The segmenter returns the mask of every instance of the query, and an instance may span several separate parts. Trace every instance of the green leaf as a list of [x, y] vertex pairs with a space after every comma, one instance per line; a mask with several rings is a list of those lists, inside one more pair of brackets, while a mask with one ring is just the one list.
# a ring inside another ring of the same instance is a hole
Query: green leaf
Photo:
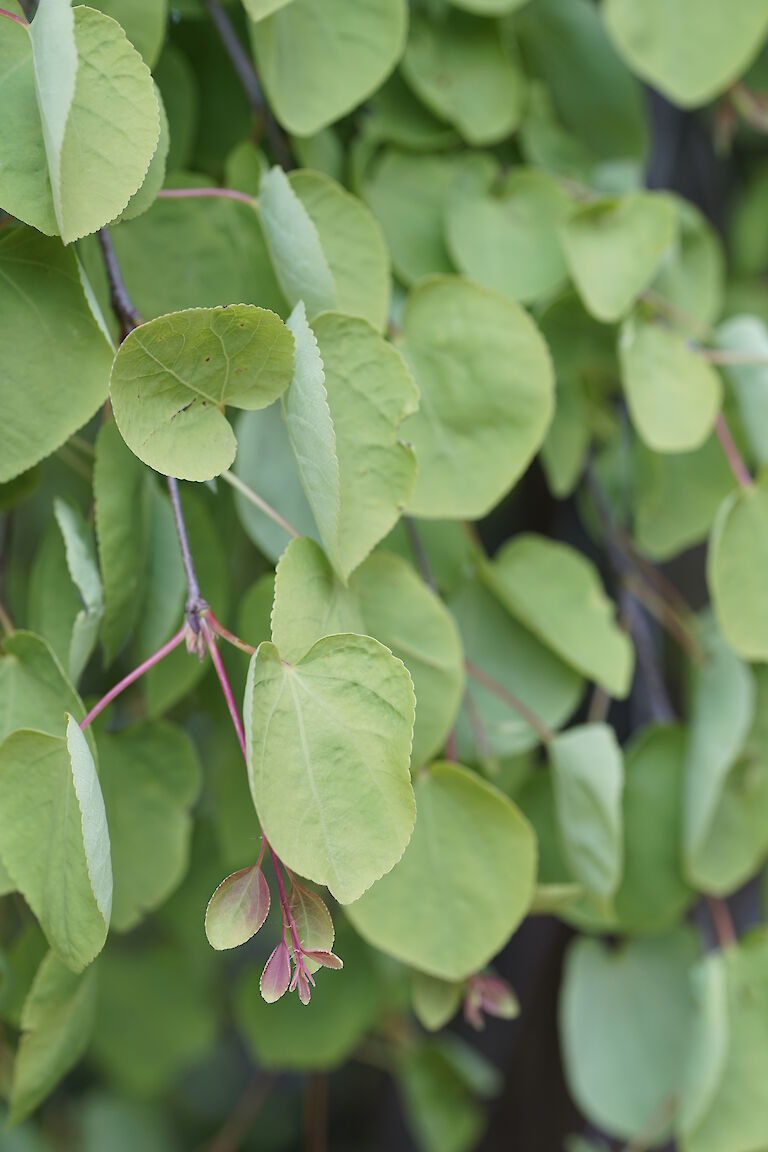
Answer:
[[102, 640], [106, 664], [111, 663], [127, 641], [139, 618], [145, 574], [145, 564], [149, 532], [149, 508], [145, 469], [125, 444], [114, 421], [102, 425], [97, 436], [94, 477], [95, 524], [104, 590], [104, 616], [102, 624]]
[[451, 123], [469, 144], [482, 146], [500, 142], [517, 128], [522, 117], [525, 93], [525, 81], [513, 42], [503, 37], [500, 27], [494, 22], [480, 19], [455, 11], [448, 12], [443, 19], [431, 22], [418, 11], [412, 15], [409, 39], [402, 65], [403, 76], [414, 91], [436, 116]]
[[100, 767], [100, 779], [109, 826], [114, 887], [111, 926], [121, 933], [134, 928], [148, 912], [160, 906], [178, 886], [187, 869], [192, 826], [191, 809], [200, 793], [201, 773], [194, 745], [184, 731], [166, 722], [147, 722], [114, 734], [99, 734], [97, 739]]
[[592, 1123], [622, 1139], [638, 1138], [654, 1144], [663, 1142], [668, 1131], [673, 1108], [683, 1086], [686, 1059], [693, 1031], [694, 1013], [688, 986], [689, 970], [700, 953], [692, 930], [684, 926], [668, 936], [640, 939], [609, 949], [596, 940], [577, 939], [569, 949], [560, 1004], [560, 1032], [568, 1086], [578, 1105]]
[[562, 228], [561, 237], [567, 265], [587, 309], [599, 320], [610, 323], [620, 320], [652, 282], [665, 255], [675, 242], [678, 227], [676, 210], [672, 201], [659, 194], [637, 193], [619, 199], [602, 199], [576, 210]]
[[346, 910], [357, 931], [374, 946], [421, 971], [445, 980], [460, 980], [484, 967], [502, 948], [526, 914], [533, 896], [536, 868], [536, 841], [531, 826], [511, 801], [485, 781], [460, 765], [442, 762], [419, 774], [415, 784], [418, 814], [413, 836], [401, 862]]
[[634, 426], [645, 443], [656, 452], [688, 452], [700, 447], [710, 435], [722, 402], [722, 385], [718, 375], [703, 356], [691, 350], [683, 336], [660, 325], [631, 318], [622, 326], [619, 344], [622, 382]]
[[91, 5], [120, 23], [123, 27], [127, 38], [140, 53], [149, 68], [153, 68], [157, 61], [165, 38], [168, 13], [166, 0], [98, 0]]
[[449, 1051], [444, 1043], [434, 1042], [416, 1046], [402, 1053], [396, 1066], [396, 1078], [406, 1119], [418, 1142], [418, 1147], [427, 1152], [467, 1152], [476, 1147], [485, 1123], [484, 1113], [465, 1079], [450, 1058]]
[[244, 703], [251, 791], [264, 831], [280, 858], [301, 875], [327, 886], [341, 903], [350, 903], [397, 862], [409, 841], [415, 817], [415, 805], [408, 771], [414, 718], [413, 684], [404, 666], [385, 647], [369, 637], [346, 635], [320, 639], [296, 665], [283, 662], [274, 644], [261, 644], [251, 662]]
[[419, 412], [404, 425], [404, 432], [414, 444], [419, 470], [409, 510], [418, 516], [478, 518], [488, 513], [522, 474], [541, 444], [553, 412], [553, 385], [551, 365], [543, 340], [527, 314], [513, 302], [458, 278], [434, 278], [420, 285], [409, 295], [403, 322], [403, 352], [415, 376], [421, 398]]
[[755, 316], [738, 316], [729, 320], [719, 328], [716, 336], [718, 348], [744, 355], [752, 354], [757, 359], [763, 358], [764, 363], [723, 365], [723, 371], [735, 394], [742, 425], [751, 451], [756, 462], [761, 468], [768, 464], [768, 432], [766, 424], [768, 417], [768, 332], [763, 322]]
[[71, 713], [78, 721], [86, 715], [83, 704], [47, 643], [40, 637], [29, 632], [17, 631], [3, 641], [3, 658], [0, 662], [0, 741], [20, 728], [33, 728], [52, 736], [60, 736], [63, 731], [66, 713]]
[[688, 201], [668, 193], [677, 210], [680, 230], [677, 248], [665, 261], [651, 288], [653, 296], [660, 297], [677, 311], [675, 315], [693, 335], [704, 335], [720, 316], [723, 306], [725, 270], [725, 260], [720, 237], [700, 211]]
[[459, 271], [487, 288], [500, 292], [524, 303], [531, 303], [553, 294], [566, 280], [567, 272], [557, 232], [559, 226], [571, 212], [571, 200], [559, 183], [545, 172], [534, 169], [513, 169], [493, 195], [459, 198], [449, 208], [446, 220], [446, 235], [448, 248]]
[[414, 451], [400, 440], [401, 422], [416, 410], [419, 394], [402, 356], [365, 321], [328, 312], [315, 320], [314, 331], [325, 372], [325, 386], [334, 427], [339, 464], [340, 500], [338, 546], [333, 557], [334, 566], [345, 579], [395, 524], [401, 511], [411, 498], [417, 469]]
[[726, 1152], [732, 1148], [762, 1148], [768, 1138], [768, 1112], [764, 1090], [766, 1038], [766, 1017], [759, 1007], [768, 995], [766, 983], [768, 944], [764, 932], [759, 932], [732, 948], [712, 953], [703, 960], [696, 971], [697, 1023], [680, 1119], [680, 1137], [686, 1152]]
[[281, 288], [289, 304], [293, 306], [303, 299], [311, 318], [319, 312], [335, 308], [336, 302], [336, 287], [330, 266], [323, 250], [318, 229], [282, 169], [274, 167], [261, 175], [259, 205], [260, 218], [271, 260]]
[[707, 559], [707, 580], [718, 624], [725, 640], [739, 655], [748, 660], [768, 660], [768, 602], [763, 594], [762, 575], [768, 561], [768, 478], [762, 478], [748, 488], [740, 488], [724, 501], [717, 515], [710, 538]]
[[735, 9], [724, 0], [680, 0], [671, 6], [663, 0], [648, 0], [639, 6], [631, 0], [606, 0], [603, 9], [607, 27], [617, 47], [634, 71], [673, 102], [684, 108], [695, 107], [707, 103], [726, 89], [745, 71], [763, 46], [768, 29], [768, 13], [760, 0], [743, 0]]
[[682, 841], [686, 738], [685, 729], [673, 726], [651, 726], [640, 731], [626, 747], [624, 760], [625, 780], [623, 793], [624, 863], [622, 879], [614, 900], [617, 921], [624, 932], [647, 932], [671, 928], [695, 896], [682, 873]]
[[597, 571], [588, 559], [568, 546], [533, 534], [520, 534], [507, 543], [483, 570], [485, 579], [507, 609], [565, 661], [601, 686], [614, 697], [623, 698], [629, 693], [634, 660], [631, 642], [615, 622], [613, 604], [605, 595]]
[[23, 1033], [15, 1061], [10, 1098], [10, 1123], [15, 1124], [33, 1112], [62, 1078], [84, 1056], [93, 1026], [95, 1007], [95, 975], [93, 971], [75, 974], [61, 962], [53, 952], [49, 952], [41, 963], [23, 1009], [21, 1023]]
[[154, 320], [132, 331], [121, 345], [113, 365], [110, 388], [115, 419], [126, 444], [145, 463], [163, 473], [198, 481], [210, 479], [231, 466], [237, 449], [235, 437], [223, 411], [226, 404], [252, 411], [267, 406], [289, 385], [293, 364], [293, 340], [280, 319], [269, 311], [249, 305], [234, 305], [208, 309], [192, 309]]
[[106, 938], [112, 904], [112, 879], [109, 836], [102, 796], [92, 754], [74, 718], [68, 717], [66, 739], [26, 729], [14, 732], [0, 746], [0, 850], [6, 869], [39, 921], [52, 948], [69, 967], [79, 972], [99, 954]]
[[261, 20], [286, 6], [292, 0], [244, 0], [244, 4], [246, 11], [252, 20], [257, 21]]
[[0, 403], [4, 418], [0, 435], [0, 481], [12, 479], [58, 448], [95, 413], [106, 398], [112, 352], [85, 299], [75, 254], [62, 248], [59, 242], [39, 236], [29, 229], [17, 228], [0, 237], [0, 336], [5, 366], [0, 383]]
[[574, 877], [589, 892], [606, 902], [615, 893], [622, 876], [623, 851], [622, 795], [624, 784], [624, 768], [622, 755], [613, 730], [604, 724], [587, 724], [558, 735], [548, 746], [549, 759], [552, 767], [557, 818], [564, 852]]
[[365, 177], [362, 187], [363, 195], [381, 224], [397, 276], [406, 284], [411, 284], [430, 274], [447, 274], [455, 271], [444, 238], [444, 216], [454, 199], [485, 194], [493, 181], [498, 166], [495, 159], [485, 153], [467, 152], [452, 156], [415, 156], [389, 149], [382, 153]]
[[72, 580], [82, 599], [83, 606], [74, 620], [69, 649], [68, 674], [73, 683], [77, 683], [96, 645], [104, 609], [102, 582], [98, 567], [93, 531], [75, 506], [60, 499], [54, 499], [54, 512], [65, 546], [67, 567]]
[[239, 871], [227, 877], [218, 885], [207, 906], [205, 917], [206, 935], [211, 946], [217, 950], [232, 949], [245, 943], [259, 931], [267, 917], [270, 906], [270, 894], [268, 885], [260, 866], [253, 866]]
[[511, 12], [525, 4], [529, 0], [451, 0], [454, 6], [481, 15], [504, 15]]
[[347, 1059], [379, 1017], [382, 1003], [382, 975], [375, 966], [371, 951], [348, 930], [341, 927], [338, 949], [345, 961], [343, 970], [331, 973], [308, 1005], [302, 1005], [296, 996], [284, 996], [276, 1004], [267, 1004], [259, 992], [259, 972], [253, 969], [244, 973], [235, 992], [235, 1016], [238, 1027], [253, 1058], [265, 1069], [305, 1071], [338, 1067]]
[[43, 0], [28, 31], [4, 20], [0, 33], [13, 77], [15, 111], [6, 130], [24, 130], [24, 145], [13, 148], [21, 167], [0, 182], [0, 198], [8, 211], [48, 234], [59, 233], [66, 244], [99, 229], [119, 215], [143, 181], [157, 144], [160, 128], [158, 105], [149, 71], [117, 23], [94, 9], [82, 6], [72, 9], [68, 0]]
[[452, 618], [441, 602], [404, 560], [382, 551], [370, 556], [351, 577], [347, 589], [336, 579], [322, 551], [309, 539], [298, 539], [289, 545], [278, 566], [272, 622], [273, 640], [284, 658], [293, 662], [301, 658], [316, 641], [329, 634], [348, 632], [369, 634], [388, 647], [405, 664], [413, 680], [417, 703], [412, 756], [413, 763], [420, 766], [442, 746], [455, 718], [463, 689], [463, 660], [460, 639]]
[[450, 1021], [457, 1011], [461, 1002], [464, 990], [464, 983], [455, 981], [446, 981], [418, 971], [414, 971], [411, 985], [412, 1007], [415, 1015], [424, 1028], [430, 1031], [439, 1031]]
[[299, 303], [286, 323], [294, 338], [294, 370], [292, 382], [282, 398], [282, 413], [301, 482], [321, 538], [330, 557], [336, 558], [340, 523], [340, 480], [336, 436], [328, 402], [323, 363], [314, 333], [307, 322], [304, 304]]
[[281, 124], [291, 133], [301, 137], [310, 135], [348, 113], [379, 87], [393, 69], [404, 48], [407, 23], [406, 0], [366, 0], [351, 7], [343, 0], [294, 0], [250, 28], [259, 75], [264, 84], [269, 102]]
[[[510, 615], [492, 592], [476, 579], [466, 582], [447, 604], [459, 627], [467, 659], [506, 692], [517, 698], [551, 729], [559, 728], [576, 709], [583, 692], [583, 681], [576, 671], [561, 660], [531, 632]], [[472, 762], [482, 761], [485, 756], [512, 756], [536, 747], [541, 739], [522, 715], [470, 674], [466, 683], [464, 703], [457, 728], [459, 755]]]
[[155, 86], [155, 95], [158, 106], [160, 122], [160, 130], [157, 145], [142, 185], [132, 197], [118, 219], [122, 221], [134, 219], [148, 210], [155, 201], [165, 181], [167, 163], [170, 145], [170, 131], [166, 112], [159, 89]]
[[147, 539], [147, 553], [143, 584], [144, 597], [136, 627], [136, 649], [139, 662], [147, 658], [172, 635], [181, 620], [186, 594], [186, 582], [175, 524], [168, 495], [157, 486], [149, 475], [145, 475], [148, 504], [149, 528]]

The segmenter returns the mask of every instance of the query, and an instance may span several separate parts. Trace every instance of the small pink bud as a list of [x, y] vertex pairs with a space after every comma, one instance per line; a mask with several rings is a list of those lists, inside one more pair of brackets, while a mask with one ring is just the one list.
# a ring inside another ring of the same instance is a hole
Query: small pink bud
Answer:
[[318, 964], [323, 967], [338, 970], [343, 968], [343, 963], [341, 959], [332, 952], [324, 950], [317, 949], [315, 950], [304, 950], [302, 954], [305, 958]]
[[468, 980], [464, 1008], [465, 1019], [474, 1027], [479, 1030], [484, 1027], [484, 1014], [507, 1020], [515, 1018], [519, 1013], [519, 1004], [511, 987], [501, 978], [491, 975], [475, 975]]
[[260, 982], [260, 989], [263, 999], [268, 1003], [273, 1003], [280, 999], [289, 988], [289, 984], [293, 987], [291, 983], [291, 973], [289, 952], [284, 940], [281, 940], [269, 957], [262, 974]]
[[307, 1005], [310, 1001], [311, 993], [309, 979], [303, 968], [298, 970], [298, 992], [299, 998], [302, 1004]]

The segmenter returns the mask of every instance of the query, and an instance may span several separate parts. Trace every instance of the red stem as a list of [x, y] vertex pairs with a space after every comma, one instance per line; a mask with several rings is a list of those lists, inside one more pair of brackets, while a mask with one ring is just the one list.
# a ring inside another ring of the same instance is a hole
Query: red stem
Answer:
[[221, 198], [239, 201], [253, 205], [255, 201], [254, 197], [238, 190], [215, 187], [205, 187], [203, 188], [189, 188], [177, 189], [165, 188], [159, 191], [158, 198], [174, 199], [195, 198]]
[[158, 663], [183, 642], [186, 634], [186, 623], [168, 642], [120, 681], [90, 710], [80, 724], [81, 729], [85, 730], [92, 722], [116, 697]]
[[736, 945], [738, 940], [728, 905], [724, 899], [707, 895], [706, 900], [718, 944], [721, 949]]
[[0, 17], [8, 19], [18, 24], [26, 29], [29, 26], [27, 21], [21, 17], [3, 8], [0, 8]]
[[719, 441], [724, 454], [734, 476], [741, 487], [748, 488], [752, 485], [752, 478], [737, 448], [727, 424], [721, 412], [715, 421], [714, 430]]
[[211, 628], [223, 639], [233, 646], [250, 655], [254, 654], [256, 650], [255, 647], [242, 640], [223, 626], [209, 609], [206, 614], [207, 621]]

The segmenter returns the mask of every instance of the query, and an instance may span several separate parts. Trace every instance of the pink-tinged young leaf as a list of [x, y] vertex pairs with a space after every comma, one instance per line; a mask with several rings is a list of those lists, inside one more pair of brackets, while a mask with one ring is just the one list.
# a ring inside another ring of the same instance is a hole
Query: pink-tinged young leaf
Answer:
[[338, 970], [343, 968], [343, 961], [332, 952], [318, 949], [308, 950], [303, 952], [303, 958], [310, 960], [320, 966], [333, 969]]
[[226, 950], [240, 946], [252, 937], [264, 924], [270, 908], [270, 890], [260, 866], [253, 866], [231, 874], [217, 887], [208, 904], [205, 917], [205, 930], [209, 942], [215, 950]]
[[507, 1020], [515, 1018], [520, 1010], [518, 1001], [511, 987], [498, 976], [478, 975], [468, 980], [464, 1009], [465, 1019], [479, 1031], [485, 1026], [484, 1014]]
[[309, 1003], [311, 996], [310, 983], [311, 977], [309, 977], [302, 967], [298, 970], [298, 993], [301, 1003], [305, 1005]]
[[269, 957], [262, 974], [260, 982], [260, 989], [263, 999], [268, 1003], [274, 1003], [282, 997], [288, 989], [291, 982], [290, 958], [288, 948], [284, 940], [281, 940]]

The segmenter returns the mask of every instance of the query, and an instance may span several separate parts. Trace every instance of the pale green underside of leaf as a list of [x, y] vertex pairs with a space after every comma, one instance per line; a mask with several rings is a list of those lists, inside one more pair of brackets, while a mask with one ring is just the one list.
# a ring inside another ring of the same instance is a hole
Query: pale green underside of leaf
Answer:
[[404, 424], [403, 434], [414, 443], [419, 473], [408, 509], [416, 516], [478, 518], [489, 512], [525, 470], [543, 441], [553, 410], [553, 372], [546, 347], [529, 316], [513, 302], [462, 279], [445, 277], [428, 280], [415, 289], [408, 298], [403, 323], [402, 351], [413, 372], [420, 392], [419, 411]]
[[729, 320], [719, 328], [716, 335], [718, 347], [724, 350], [753, 355], [758, 359], [762, 358], [766, 363], [725, 365], [723, 370], [735, 393], [742, 425], [750, 448], [757, 464], [763, 468], [768, 462], [768, 332], [764, 323], [755, 316], [738, 316]]
[[56, 450], [93, 415], [106, 398], [112, 352], [90, 310], [82, 289], [75, 254], [64, 250], [56, 240], [47, 239], [24, 227], [0, 237], [0, 343], [3, 349], [3, 371], [0, 380], [0, 405], [3, 415], [0, 437], [0, 482], [13, 478]]
[[279, 856], [298, 873], [327, 886], [341, 903], [350, 903], [399, 860], [411, 836], [416, 811], [409, 770], [415, 704], [411, 679], [402, 663], [373, 638], [343, 634], [318, 641], [296, 665], [284, 664], [273, 644], [262, 644], [251, 662], [244, 704], [251, 789], [262, 827]]
[[614, 606], [605, 594], [597, 571], [583, 555], [563, 544], [531, 534], [517, 536], [503, 547], [491, 563], [484, 567], [484, 577], [507, 609], [564, 660], [615, 697], [623, 698], [629, 693], [634, 661], [632, 644], [615, 621]]
[[329, 264], [324, 253], [318, 230], [282, 169], [275, 167], [262, 174], [259, 195], [259, 214], [271, 260], [280, 286], [290, 305], [294, 306], [300, 301], [304, 301], [310, 320], [319, 312], [335, 308], [336, 302], [336, 288]]
[[54, 513], [64, 542], [67, 568], [82, 604], [73, 624], [69, 647], [68, 674], [73, 683], [77, 683], [96, 645], [103, 615], [103, 589], [97, 561], [93, 532], [77, 507], [58, 499], [54, 499]]
[[3, 641], [3, 657], [0, 661], [0, 742], [17, 729], [32, 728], [58, 738], [64, 734], [67, 712], [79, 720], [86, 714], [83, 704], [48, 644], [40, 637], [26, 631], [16, 631]]
[[92, 970], [78, 975], [65, 966], [51, 951], [43, 959], [23, 1008], [22, 1021], [23, 1033], [15, 1060], [10, 1097], [10, 1122], [17, 1123], [33, 1112], [67, 1072], [81, 1059], [88, 1045], [95, 1017], [95, 974]]
[[707, 580], [718, 624], [726, 641], [744, 659], [754, 661], [768, 661], [768, 601], [764, 595], [763, 574], [768, 563], [768, 481], [763, 478], [748, 488], [740, 488], [724, 501], [717, 515], [710, 538], [707, 560]]
[[673, 6], [662, 0], [644, 0], [640, 5], [631, 0], [604, 0], [603, 11], [608, 29], [619, 50], [634, 71], [678, 105], [687, 108], [706, 104], [740, 77], [763, 46], [768, 28], [768, 12], [761, 0], [740, 0], [735, 4], [725, 0], [678, 0]]
[[52, 948], [69, 967], [78, 972], [88, 965], [103, 947], [111, 914], [112, 884], [108, 832], [103, 800], [90, 749], [72, 717], [68, 718], [67, 739], [25, 729], [13, 733], [0, 746], [0, 852], [7, 870], [39, 921]]
[[529, 823], [505, 796], [461, 765], [437, 763], [416, 779], [417, 819], [412, 839], [401, 862], [346, 911], [358, 931], [375, 946], [422, 971], [447, 980], [459, 980], [484, 967], [510, 937], [527, 910], [533, 895], [536, 865], [536, 841]]
[[161, 473], [189, 480], [206, 481], [226, 470], [234, 460], [237, 447], [233, 431], [222, 409], [227, 405], [252, 410], [263, 408], [279, 396], [289, 384], [293, 366], [293, 340], [281, 320], [273, 312], [250, 305], [235, 305], [206, 309], [192, 309], [156, 319], [132, 331], [120, 347], [112, 369], [110, 392], [116, 421], [125, 442], [142, 461]]
[[349, 112], [376, 90], [393, 69], [404, 50], [407, 24], [406, 0], [359, 0], [352, 6], [345, 0], [294, 0], [250, 28], [255, 51], [257, 66], [271, 106], [281, 124], [296, 136], [309, 136]]
[[413, 679], [416, 696], [416, 714], [412, 758], [417, 767], [439, 750], [455, 719], [464, 684], [461, 642], [451, 615], [414, 570], [400, 558], [382, 551], [372, 554], [353, 574], [346, 588], [338, 581], [321, 549], [310, 539], [293, 540], [283, 555], [277, 569], [272, 625], [272, 638], [285, 659], [296, 662], [318, 640], [329, 634], [351, 632], [371, 635], [388, 647], [407, 667]]
[[28, 33], [6, 20], [0, 30], [0, 74], [13, 83], [12, 117], [0, 131], [0, 139], [23, 130], [24, 136], [11, 145], [14, 163], [8, 176], [0, 177], [0, 199], [7, 210], [48, 234], [59, 233], [66, 244], [93, 232], [118, 216], [144, 180], [160, 134], [159, 110], [149, 70], [115, 21], [90, 7], [71, 8], [68, 0], [43, 0]]

